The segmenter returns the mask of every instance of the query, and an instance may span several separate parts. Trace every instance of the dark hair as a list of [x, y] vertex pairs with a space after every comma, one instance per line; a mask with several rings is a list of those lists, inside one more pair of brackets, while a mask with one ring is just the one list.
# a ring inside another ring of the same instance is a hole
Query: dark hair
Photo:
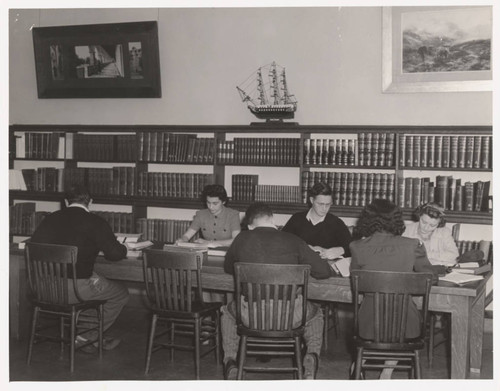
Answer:
[[69, 204], [76, 203], [82, 204], [88, 206], [92, 198], [87, 188], [80, 184], [71, 184], [65, 192], [64, 198], [68, 201]]
[[353, 235], [356, 239], [364, 237], [368, 237], [372, 235], [376, 232], [387, 232], [396, 235], [400, 235], [404, 232], [405, 228], [401, 209], [397, 205], [390, 201], [385, 199], [375, 199], [372, 203], [364, 207], [354, 229]]
[[439, 219], [438, 228], [442, 227], [446, 225], [446, 221], [445, 217], [444, 208], [439, 205], [435, 203], [429, 203], [431, 202], [420, 205], [413, 212], [413, 218], [415, 221], [419, 221], [420, 217], [425, 214], [434, 219]]
[[319, 195], [333, 196], [333, 192], [330, 186], [327, 184], [323, 182], [318, 182], [313, 185], [309, 190], [309, 196], [307, 199], [309, 206], [312, 206], [310, 201], [310, 197], [314, 198]]
[[264, 216], [271, 217], [273, 216], [273, 212], [270, 206], [268, 204], [257, 202], [250, 205], [247, 209], [245, 215], [244, 220], [247, 225], [253, 224], [254, 220]]
[[228, 201], [228, 198], [227, 193], [225, 189], [222, 185], [216, 184], [212, 184], [205, 186], [202, 192], [201, 197], [203, 204], [205, 205], [207, 201], [207, 197], [218, 197], [225, 205]]

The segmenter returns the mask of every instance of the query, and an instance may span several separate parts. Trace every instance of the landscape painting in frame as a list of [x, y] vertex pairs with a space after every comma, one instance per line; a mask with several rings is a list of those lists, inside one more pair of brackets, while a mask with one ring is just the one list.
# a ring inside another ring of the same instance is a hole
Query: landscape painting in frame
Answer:
[[492, 55], [492, 7], [387, 7], [383, 10], [383, 76], [384, 92], [476, 91], [491, 89], [492, 69], [491, 63]]
[[39, 98], [94, 98], [161, 97], [157, 27], [157, 21], [128, 23], [64, 26], [34, 28], [33, 33], [38, 93]]

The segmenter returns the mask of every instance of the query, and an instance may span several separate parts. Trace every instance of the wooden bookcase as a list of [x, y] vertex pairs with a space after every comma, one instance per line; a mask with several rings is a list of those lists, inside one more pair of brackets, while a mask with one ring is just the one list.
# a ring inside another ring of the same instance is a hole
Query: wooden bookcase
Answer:
[[[466, 175], [473, 177], [477, 174], [485, 181], [492, 181], [491, 151], [488, 167], [405, 167], [400, 163], [401, 151], [399, 145], [402, 137], [420, 135], [453, 137], [457, 136], [470, 137], [489, 137], [491, 150], [492, 127], [486, 126], [351, 126], [295, 125], [286, 123], [238, 126], [109, 125], [11, 125], [9, 131], [9, 168], [15, 168], [16, 162], [23, 162], [24, 167], [29, 166], [33, 160], [39, 167], [41, 162], [47, 167], [57, 163], [66, 169], [77, 167], [79, 163], [85, 162], [87, 167], [95, 163], [105, 163], [117, 166], [127, 165], [134, 168], [138, 175], [148, 172], [148, 167], [159, 165], [165, 170], [172, 162], [153, 161], [143, 160], [140, 155], [143, 142], [139, 137], [166, 137], [165, 134], [191, 134], [214, 139], [214, 149], [211, 161], [195, 162], [175, 162], [175, 165], [206, 166], [213, 175], [215, 183], [226, 184], [231, 181], [227, 173], [228, 166], [264, 166], [270, 174], [279, 167], [293, 167], [297, 169], [299, 187], [304, 187], [303, 178], [310, 172], [321, 171], [354, 173], [357, 178], [367, 171], [384, 174], [394, 178], [394, 201], [398, 202], [398, 181], [417, 175], [451, 175], [455, 176]], [[360, 134], [393, 134], [394, 139], [392, 163], [383, 166], [359, 165], [359, 153], [355, 162], [334, 164], [312, 164], [304, 158], [304, 146], [313, 139], [343, 139], [358, 140]], [[280, 163], [278, 159], [272, 163], [264, 164], [256, 162], [248, 163], [223, 163], [217, 147], [231, 138], [254, 138], [260, 136], [270, 138], [294, 138], [300, 147], [294, 151], [299, 154], [294, 163]], [[131, 207], [134, 218], [147, 217], [147, 207], [190, 209], [201, 209], [202, 205], [198, 197], [165, 197], [143, 196], [137, 193], [137, 179], [134, 185], [135, 191], [129, 195], [94, 195], [94, 202], [100, 204], [127, 205]], [[76, 143], [82, 134], [95, 135], [114, 135], [115, 150], [124, 133], [129, 137], [136, 135], [131, 150], [135, 154], [133, 158], [121, 159], [115, 156], [102, 159], [78, 160], [68, 157], [70, 147], [75, 154]], [[64, 151], [50, 157], [16, 157], [16, 137], [28, 133], [58, 133], [64, 141]], [[447, 211], [447, 220], [452, 223], [478, 224], [492, 225], [491, 201], [487, 200], [486, 207], [479, 211]], [[60, 201], [63, 193], [55, 191], [34, 191], [10, 190], [9, 194], [11, 206], [15, 201], [29, 200], [34, 201]], [[333, 205], [330, 211], [339, 217], [356, 218], [359, 214], [363, 206]], [[276, 202], [271, 204], [276, 213], [291, 214], [308, 207], [304, 202], [284, 203]], [[250, 201], [231, 200], [231, 207], [244, 212]], [[404, 217], [410, 220], [412, 207], [403, 207]]]

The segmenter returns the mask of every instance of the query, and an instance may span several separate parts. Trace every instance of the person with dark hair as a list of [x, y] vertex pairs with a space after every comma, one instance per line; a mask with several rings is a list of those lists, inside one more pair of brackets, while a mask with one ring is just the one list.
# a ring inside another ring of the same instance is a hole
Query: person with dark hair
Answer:
[[[247, 209], [245, 218], [248, 223], [249, 231], [242, 231], [234, 240], [226, 254], [224, 265], [225, 273], [234, 274], [234, 263], [239, 262], [273, 264], [307, 264], [311, 266], [311, 276], [317, 279], [325, 279], [335, 274], [327, 262], [320, 258], [318, 254], [311, 250], [305, 242], [294, 235], [277, 229], [273, 221], [273, 212], [268, 205], [261, 203], [254, 203]], [[314, 379], [317, 371], [323, 335], [323, 315], [321, 309], [318, 305], [308, 302], [307, 307], [307, 319], [304, 337], [307, 349], [303, 361], [305, 379]], [[234, 300], [222, 308], [221, 326], [224, 355], [225, 378], [231, 380], [235, 379], [237, 374], [236, 361], [239, 339], [236, 329], [236, 322], [235, 318], [236, 308]], [[294, 311], [300, 315], [302, 303], [298, 300]], [[298, 324], [301, 319], [296, 319]]]
[[[98, 254], [101, 250], [107, 260], [117, 261], [126, 257], [128, 247], [118, 242], [109, 224], [101, 217], [88, 211], [93, 201], [86, 187], [76, 184], [69, 187], [65, 194], [65, 203], [66, 207], [45, 217], [35, 231], [31, 238], [31, 242], [50, 244], [69, 245], [78, 247], [76, 267], [78, 289], [82, 300], [107, 300], [104, 306], [104, 330], [106, 331], [114, 322], [127, 302], [129, 295], [127, 288], [120, 283], [108, 280], [94, 271], [94, 265]], [[121, 341], [116, 338], [104, 338], [103, 349], [108, 350], [115, 348]], [[97, 339], [97, 331], [87, 333], [86, 339], [80, 336], [77, 339], [77, 346], [82, 344], [89, 340]], [[84, 346], [82, 350], [90, 353], [97, 350], [97, 343]], [[77, 302], [72, 284], [68, 288], [71, 301]]]
[[433, 203], [426, 203], [416, 208], [413, 214], [415, 222], [409, 223], [403, 236], [413, 238], [419, 239], [425, 246], [430, 263], [434, 265], [441, 265], [452, 266], [456, 264], [459, 253], [450, 229], [446, 227], [446, 220], [444, 210], [440, 205]]
[[308, 203], [311, 208], [307, 211], [295, 213], [288, 221], [283, 228], [283, 231], [292, 233], [304, 240], [313, 250], [319, 253], [322, 258], [327, 259], [334, 259], [343, 256], [349, 257], [350, 253], [349, 244], [352, 240], [350, 231], [342, 220], [329, 212], [331, 206], [333, 202], [332, 195], [332, 190], [326, 183], [320, 182], [314, 185], [309, 191]]
[[[425, 248], [419, 240], [408, 238], [401, 236], [405, 230], [405, 226], [400, 208], [390, 201], [383, 199], [376, 199], [363, 209], [354, 230], [354, 237], [361, 238], [350, 243], [351, 255], [351, 270], [363, 270], [409, 272], [430, 272], [436, 274], [427, 257]], [[374, 339], [372, 323], [374, 318], [373, 309], [373, 297], [366, 296], [361, 304], [359, 312], [359, 333], [362, 338], [369, 339]], [[420, 315], [415, 305], [411, 305], [408, 309], [408, 316], [406, 337], [410, 338], [418, 336], [420, 332], [419, 319]], [[384, 368], [380, 377], [382, 379], [389, 379], [394, 368]], [[387, 362], [388, 366], [394, 362]]]
[[203, 191], [201, 197], [203, 204], [207, 206], [207, 209], [200, 210], [196, 214], [193, 221], [187, 231], [178, 240], [178, 242], [187, 242], [199, 231], [201, 231], [201, 238], [195, 240], [196, 243], [205, 244], [209, 247], [214, 247], [229, 246], [233, 240], [241, 230], [239, 212], [226, 206], [228, 199], [227, 193], [223, 186], [216, 184], [206, 185]]

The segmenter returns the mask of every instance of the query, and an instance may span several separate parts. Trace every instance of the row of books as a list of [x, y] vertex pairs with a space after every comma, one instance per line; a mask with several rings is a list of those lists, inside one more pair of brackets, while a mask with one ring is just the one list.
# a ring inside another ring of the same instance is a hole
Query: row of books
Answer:
[[126, 161], [135, 162], [137, 149], [136, 144], [136, 136], [132, 134], [110, 135], [82, 134], [78, 132], [74, 137], [73, 153], [76, 160], [89, 161]]
[[150, 197], [186, 198], [193, 199], [198, 198], [201, 194], [205, 186], [214, 183], [214, 174], [181, 173], [147, 172], [141, 172], [138, 176], [138, 184], [137, 193], [139, 196]]
[[65, 138], [64, 133], [54, 132], [24, 132], [16, 136], [16, 158], [39, 159], [64, 159], [65, 155]]
[[468, 251], [473, 250], [479, 250], [483, 251], [484, 255], [484, 260], [488, 263], [492, 261], [493, 257], [492, 248], [493, 250], [493, 245], [492, 241], [482, 240], [478, 241], [462, 240], [456, 240], [455, 242], [460, 255], [461, 255]]
[[414, 208], [424, 203], [430, 202], [434, 202], [440, 205], [447, 210], [454, 211], [461, 211], [476, 212], [489, 210], [489, 197], [490, 181], [481, 181], [473, 182], [469, 181], [462, 184], [460, 179], [453, 178], [452, 176], [441, 176], [437, 175], [434, 182], [428, 177], [421, 178], [415, 177], [398, 178], [398, 197], [397, 204], [401, 207], [410, 208]]
[[215, 138], [200, 138], [193, 134], [180, 134], [160, 132], [138, 132], [139, 142], [139, 160], [150, 162], [187, 163], [196, 163], [211, 164], [214, 162], [215, 150]]
[[297, 166], [299, 165], [299, 161], [300, 139], [296, 138], [235, 138], [234, 140], [224, 141], [219, 141], [217, 153], [218, 161], [222, 164], [243, 164]]
[[50, 213], [45, 211], [36, 211], [36, 204], [33, 202], [20, 202], [9, 207], [9, 226], [11, 234], [27, 236], [32, 235], [44, 217]]
[[492, 136], [478, 136], [452, 135], [448, 136], [436, 135], [400, 135], [399, 140], [399, 163], [400, 167], [460, 168], [478, 168], [487, 169], [492, 168]]
[[357, 144], [358, 158], [357, 165], [369, 167], [391, 167], [394, 165], [395, 135], [394, 133], [379, 132], [363, 132], [358, 134], [358, 140]]
[[[192, 221], [186, 220], [158, 219], [138, 218], [136, 221], [136, 233], [142, 233], [143, 240], [158, 241], [166, 243], [173, 243], [183, 235], [189, 227]], [[193, 238], [193, 240], [198, 239], [199, 235], [197, 232]]]
[[232, 199], [242, 201], [255, 201], [255, 186], [258, 185], [258, 175], [235, 174], [237, 175], [232, 175]]
[[134, 233], [135, 228], [134, 223], [134, 218], [132, 213], [122, 212], [93, 211], [93, 213], [101, 217], [108, 222], [114, 232], [130, 233]]
[[303, 161], [305, 165], [354, 165], [357, 163], [356, 144], [356, 140], [350, 139], [305, 139], [303, 147]]
[[255, 201], [261, 202], [278, 203], [301, 203], [301, 192], [299, 186], [277, 185], [255, 185]]
[[395, 174], [383, 173], [335, 172], [314, 172], [304, 171], [302, 174], [302, 183], [301, 190], [302, 202], [307, 203], [310, 188], [316, 183], [321, 182], [328, 184], [332, 188], [333, 194], [333, 205], [338, 206], [364, 206], [370, 203], [377, 198], [382, 198], [394, 201]]

